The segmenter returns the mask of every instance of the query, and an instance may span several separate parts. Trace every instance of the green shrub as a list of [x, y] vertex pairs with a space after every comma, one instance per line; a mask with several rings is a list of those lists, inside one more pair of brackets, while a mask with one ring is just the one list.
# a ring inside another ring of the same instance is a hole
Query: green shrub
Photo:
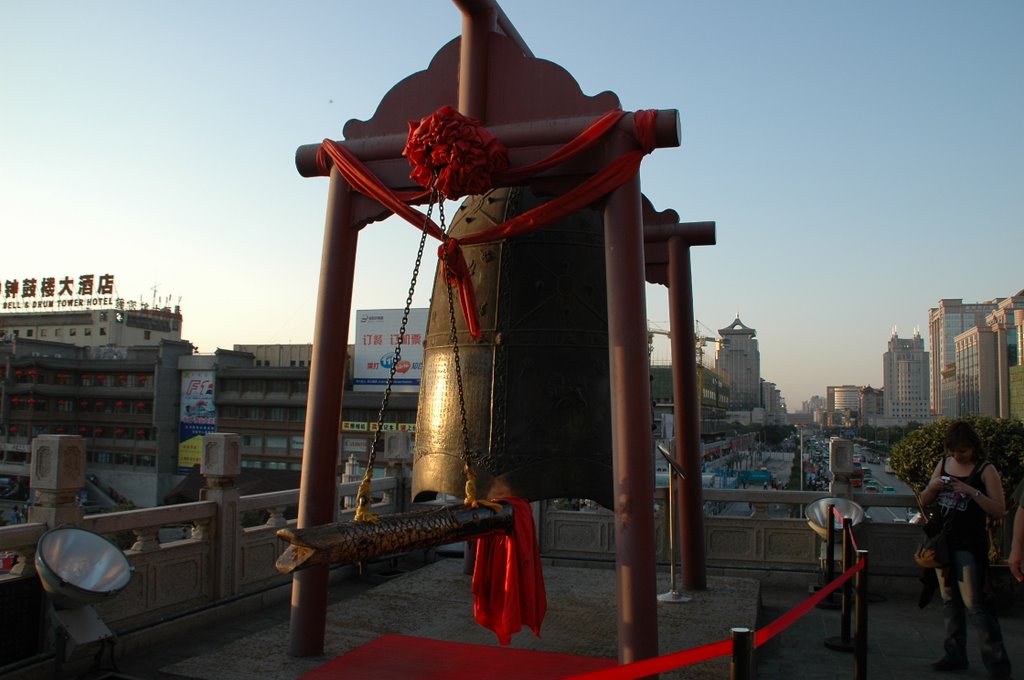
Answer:
[[[985, 448], [986, 455], [999, 472], [1009, 507], [1013, 492], [1024, 477], [1024, 424], [1019, 420], [1007, 420], [981, 416], [974, 416], [961, 419], [970, 423], [977, 432]], [[942, 419], [934, 423], [913, 431], [892, 447], [890, 463], [895, 475], [920, 494], [927, 483], [936, 465], [945, 454], [944, 439], [951, 420]]]

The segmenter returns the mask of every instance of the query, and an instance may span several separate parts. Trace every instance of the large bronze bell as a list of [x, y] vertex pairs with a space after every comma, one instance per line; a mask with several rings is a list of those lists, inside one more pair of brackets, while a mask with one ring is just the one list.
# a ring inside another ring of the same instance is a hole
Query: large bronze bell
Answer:
[[[413, 498], [420, 501], [439, 492], [464, 497], [466, 458], [476, 475], [479, 498], [517, 496], [532, 500], [552, 498], [586, 498], [613, 507], [607, 304], [603, 221], [601, 211], [586, 209], [531, 234], [462, 248], [472, 276], [482, 336], [477, 340], [471, 338], [454, 289], [455, 322], [463, 388], [460, 401], [451, 336], [452, 323], [445, 280], [436, 274], [429, 315], [416, 429], [413, 471]], [[452, 237], [459, 238], [482, 231], [543, 202], [528, 189], [514, 186], [467, 198], [452, 223]], [[465, 448], [460, 403], [465, 407], [469, 452]]]

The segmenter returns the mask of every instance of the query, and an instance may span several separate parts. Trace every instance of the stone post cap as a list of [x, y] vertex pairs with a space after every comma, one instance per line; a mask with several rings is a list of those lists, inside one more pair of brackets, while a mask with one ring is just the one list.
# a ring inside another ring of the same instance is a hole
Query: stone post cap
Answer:
[[200, 468], [201, 474], [208, 477], [236, 477], [240, 471], [241, 436], [237, 434], [225, 433], [211, 433], [203, 436], [203, 450]]
[[31, 443], [32, 455], [30, 484], [32, 488], [38, 491], [57, 491], [76, 490], [84, 487], [85, 477], [85, 440], [79, 435], [41, 435], [34, 438]]

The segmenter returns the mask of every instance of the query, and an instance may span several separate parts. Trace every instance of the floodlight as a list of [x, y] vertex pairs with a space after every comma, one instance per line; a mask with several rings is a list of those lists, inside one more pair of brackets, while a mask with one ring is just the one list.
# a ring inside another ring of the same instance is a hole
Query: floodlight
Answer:
[[76, 646], [102, 641], [112, 641], [114, 634], [105, 624], [91, 605], [111, 598], [131, 582], [132, 568], [122, 551], [105, 537], [84, 529], [69, 527], [49, 530], [40, 537], [36, 548], [35, 565], [42, 584], [54, 607], [53, 617], [61, 632], [57, 639], [60, 661], [68, 660]]
[[[832, 505], [842, 518], [850, 520], [851, 526], [855, 526], [863, 521], [865, 517], [864, 509], [858, 504], [846, 498], [826, 497], [817, 500], [806, 506], [805, 515], [808, 523], [815, 532], [825, 540], [828, 536], [828, 506]], [[842, 525], [838, 518], [832, 515], [832, 525], [835, 529], [842, 530]]]
[[46, 532], [39, 539], [36, 550], [35, 563], [44, 588], [50, 595], [55, 605], [60, 608], [76, 608], [108, 599], [128, 585], [132, 575], [132, 567], [122, 551], [113, 543], [99, 534], [79, 528], [58, 528]]

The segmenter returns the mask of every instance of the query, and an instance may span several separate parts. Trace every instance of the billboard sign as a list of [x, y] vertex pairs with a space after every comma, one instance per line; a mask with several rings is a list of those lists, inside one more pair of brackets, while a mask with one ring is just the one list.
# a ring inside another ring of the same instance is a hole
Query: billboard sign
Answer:
[[197, 464], [201, 463], [202, 449], [202, 435], [216, 431], [216, 412], [214, 404], [215, 386], [215, 373], [209, 370], [187, 370], [181, 372], [181, 386], [179, 424], [178, 468], [180, 473], [187, 473]]
[[[403, 312], [402, 308], [379, 310], [359, 310], [356, 317], [353, 386], [354, 391], [370, 391], [383, 392], [386, 388], [394, 359], [395, 348], [399, 342], [399, 334]], [[427, 308], [415, 308], [410, 310], [401, 347], [401, 356], [395, 371], [392, 392], [418, 392], [421, 379], [428, 312]]]

